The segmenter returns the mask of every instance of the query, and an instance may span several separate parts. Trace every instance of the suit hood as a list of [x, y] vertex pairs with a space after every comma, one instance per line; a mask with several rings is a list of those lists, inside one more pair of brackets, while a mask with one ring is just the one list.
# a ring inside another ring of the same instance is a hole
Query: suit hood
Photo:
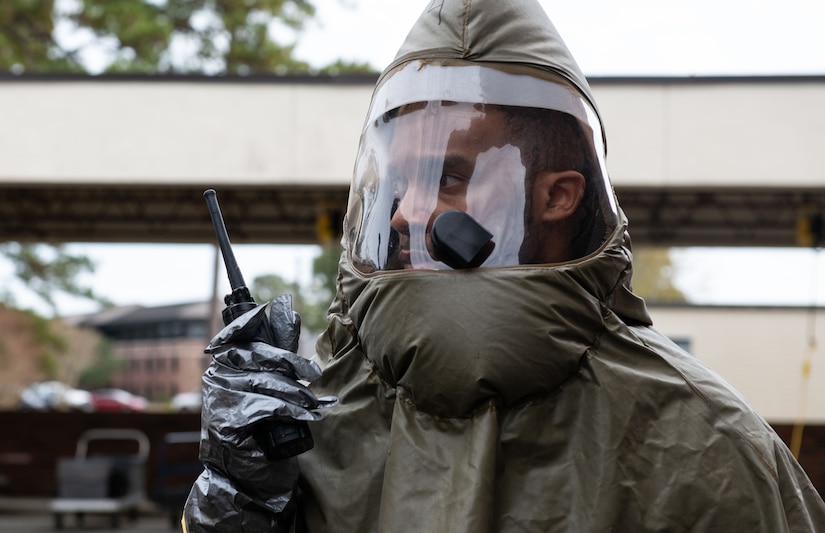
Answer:
[[[523, 98], [539, 100], [543, 97], [540, 90], [520, 90], [532, 81], [561, 86], [585, 103], [583, 113], [592, 117], [594, 148], [603, 166], [606, 155], [602, 123], [587, 81], [561, 37], [540, 4], [533, 0], [445, 0], [428, 4], [412, 28], [393, 61], [382, 73], [375, 88], [365, 128], [381, 121], [381, 114], [395, 105], [388, 104], [387, 85], [401, 85], [412, 95], [427, 90], [415, 84], [409, 73], [443, 70], [447, 67], [476, 67], [515, 76], [527, 82], [511, 92], [532, 92]], [[604, 169], [605, 189], [603, 202], [615, 211], [615, 220], [596, 250], [563, 265], [561, 270], [572, 275], [553, 278], [578, 285], [585, 293], [633, 323], [647, 324], [651, 322], [643, 301], [633, 294], [631, 286], [632, 256], [626, 217], [619, 206]], [[354, 267], [352, 249], [357, 238], [355, 225], [366, 217], [361, 204], [366, 196], [377, 195], [374, 188], [358, 189], [354, 181], [344, 229], [340, 287], [335, 308], [365, 310], [363, 303], [355, 305], [365, 288], [404, 284], [405, 272], [368, 275]], [[365, 153], [367, 133], [362, 138], [356, 170], [356, 182], [361, 165], [374, 165], [375, 157]], [[379, 307], [378, 313], [370, 312], [370, 316], [382, 315], [382, 300], [374, 294], [368, 298], [371, 304]], [[530, 266], [530, 272], [559, 270], [559, 266]], [[505, 276], [514, 280], [512, 273], [503, 274], [504, 268], [484, 276]], [[471, 293], [463, 297], [472, 302], [479, 289], [467, 289]], [[443, 272], [430, 272], [429, 276], [450, 276]], [[362, 317], [353, 317], [356, 323], [364, 322]], [[562, 289], [559, 294], [573, 294]]]
[[413, 61], [429, 62], [456, 61], [478, 64], [496, 64], [515, 68], [522, 66], [535, 70], [534, 75], [541, 76], [541, 71], [559, 75], [570, 82], [589, 102], [593, 108], [597, 109], [587, 80], [558, 32], [541, 5], [536, 0], [434, 0], [429, 3], [411, 29], [393, 61], [379, 77], [378, 86], [401, 66]]

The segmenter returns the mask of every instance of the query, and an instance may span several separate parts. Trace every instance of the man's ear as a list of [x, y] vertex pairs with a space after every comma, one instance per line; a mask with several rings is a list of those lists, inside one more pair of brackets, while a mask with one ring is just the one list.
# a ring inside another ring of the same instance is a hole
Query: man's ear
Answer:
[[537, 175], [535, 182], [533, 199], [536, 219], [545, 222], [555, 222], [563, 220], [571, 216], [576, 210], [584, 194], [585, 186], [585, 178], [581, 173], [571, 170], [557, 172], [542, 172]]

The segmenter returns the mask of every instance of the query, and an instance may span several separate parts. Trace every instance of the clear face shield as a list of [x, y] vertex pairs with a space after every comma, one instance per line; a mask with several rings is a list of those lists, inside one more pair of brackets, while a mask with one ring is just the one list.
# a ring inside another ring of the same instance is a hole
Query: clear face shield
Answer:
[[364, 274], [387, 270], [508, 267], [529, 264], [552, 264], [578, 259], [596, 251], [616, 227], [617, 211], [604, 167], [602, 137], [598, 119], [585, 100], [569, 87], [560, 83], [478, 66], [426, 66], [410, 65], [391, 76], [376, 94], [362, 135], [346, 221], [348, 250], [354, 267]]

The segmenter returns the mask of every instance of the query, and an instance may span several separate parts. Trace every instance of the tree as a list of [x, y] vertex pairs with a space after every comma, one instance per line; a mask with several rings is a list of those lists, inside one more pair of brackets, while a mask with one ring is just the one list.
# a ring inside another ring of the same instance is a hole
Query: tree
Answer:
[[[308, 64], [293, 57], [293, 50], [304, 24], [315, 14], [315, 0], [122, 0], [103, 2], [99, 0], [9, 0], [0, 9], [0, 69], [12, 72], [108, 72], [112, 73], [238, 75], [266, 73], [282, 74], [308, 72], [310, 68]], [[351, 72], [372, 72], [368, 64], [339, 61], [321, 70], [326, 73]]]
[[633, 273], [633, 288], [636, 293], [647, 300], [659, 302], [686, 302], [686, 296], [675, 284], [674, 279], [678, 271], [672, 261], [669, 248], [654, 248], [648, 247], [634, 250]]
[[[82, 273], [94, 273], [94, 265], [87, 256], [69, 254], [62, 245], [39, 244], [10, 242], [0, 244], [0, 256], [6, 257], [14, 266], [16, 276], [56, 314], [58, 310], [54, 298], [58, 292], [95, 301], [107, 306], [112, 305], [107, 299], [95, 293], [92, 288], [79, 282], [78, 278]], [[0, 300], [10, 305], [14, 303], [11, 294], [0, 294]]]
[[287, 293], [293, 295], [293, 306], [300, 312], [303, 305], [300, 286], [297, 282], [287, 282], [281, 276], [274, 274], [269, 275], [259, 276], [254, 279], [250, 292], [256, 302], [262, 303], [270, 301], [283, 294]]
[[54, 8], [54, 0], [43, 0], [36, 2], [21, 0], [8, 0], [0, 4], [0, 70], [17, 74], [26, 71], [45, 71], [49, 70], [66, 71], [75, 71], [80, 68], [55, 45], [53, 33], [55, 27], [52, 15]]
[[337, 289], [338, 265], [341, 254], [341, 246], [336, 243], [329, 243], [321, 247], [321, 253], [313, 260], [313, 275], [319, 284], [324, 296], [329, 302], [335, 294]]
[[102, 337], [91, 352], [93, 359], [84, 366], [77, 379], [78, 386], [90, 390], [109, 387], [114, 374], [123, 368], [124, 361], [114, 356], [110, 342]]
[[303, 326], [310, 331], [319, 332], [326, 328], [327, 322], [327, 311], [336, 289], [338, 265], [341, 249], [339, 245], [327, 244], [320, 247], [320, 252], [313, 262], [313, 278], [311, 284], [307, 286], [303, 286], [296, 282], [287, 282], [280, 276], [273, 274], [255, 277], [250, 292], [255, 300], [261, 303], [270, 301], [283, 294], [291, 294], [293, 298], [293, 307], [301, 316]]
[[251, 293], [256, 302], [262, 303], [270, 301], [283, 294], [292, 294], [293, 307], [301, 316], [303, 327], [313, 332], [322, 331], [326, 326], [326, 310], [329, 304], [325, 290], [321, 289], [318, 283], [314, 283], [309, 286], [302, 286], [296, 282], [287, 282], [280, 276], [273, 274], [259, 276], [254, 279], [251, 289]]
[[314, 14], [314, 6], [307, 0], [169, 0], [163, 2], [143, 0], [120, 0], [116, 2], [101, 2], [97, 0], [82, 0], [78, 8], [67, 14], [67, 19], [79, 29], [90, 30], [95, 38], [91, 42], [105, 45], [112, 60], [107, 70], [113, 72], [133, 72], [154, 73], [163, 72], [221, 74], [245, 74], [264, 72], [306, 70], [305, 64], [292, 58], [293, 45], [278, 43], [277, 37], [301, 28], [305, 20]]

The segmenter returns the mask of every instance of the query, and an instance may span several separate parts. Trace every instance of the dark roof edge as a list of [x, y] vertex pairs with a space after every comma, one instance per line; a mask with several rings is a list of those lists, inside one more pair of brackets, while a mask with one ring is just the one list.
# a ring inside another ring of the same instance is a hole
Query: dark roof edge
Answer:
[[185, 75], [175, 74], [110, 74], [92, 75], [80, 73], [25, 73], [18, 75], [7, 73], [0, 73], [0, 83], [5, 82], [92, 82], [96, 83], [119, 82], [185, 83], [234, 83], [253, 84], [257, 83], [268, 84], [307, 84], [330, 85], [373, 85], [377, 80], [378, 74], [347, 74], [335, 75], [317, 74], [270, 75], [228, 76]]
[[[93, 75], [77, 73], [25, 73], [18, 75], [7, 73], [0, 73], [0, 83], [7, 82], [93, 82], [97, 83], [120, 82], [193, 83], [295, 84], [340, 85], [374, 85], [379, 74], [344, 74], [336, 75], [316, 74], [292, 74], [288, 75], [260, 74], [245, 76], [222, 76], [159, 74], [154, 75], [136, 74], [109, 74]], [[759, 83], [825, 83], [825, 75], [785, 75], [729, 75], [707, 76], [587, 76], [588, 82], [593, 85], [698, 84]]]
[[825, 305], [783, 304], [715, 304], [701, 303], [679, 302], [659, 302], [646, 300], [647, 307], [651, 309], [702, 310], [721, 310], [742, 311], [746, 310], [759, 311], [825, 311]]
[[797, 75], [783, 74], [781, 75], [714, 75], [692, 76], [597, 76], [586, 77], [591, 85], [658, 84], [672, 84], [676, 85], [693, 84], [699, 85], [704, 84], [714, 84], [751, 83], [755, 84], [766, 83], [825, 83], [825, 75], [803, 74]]

